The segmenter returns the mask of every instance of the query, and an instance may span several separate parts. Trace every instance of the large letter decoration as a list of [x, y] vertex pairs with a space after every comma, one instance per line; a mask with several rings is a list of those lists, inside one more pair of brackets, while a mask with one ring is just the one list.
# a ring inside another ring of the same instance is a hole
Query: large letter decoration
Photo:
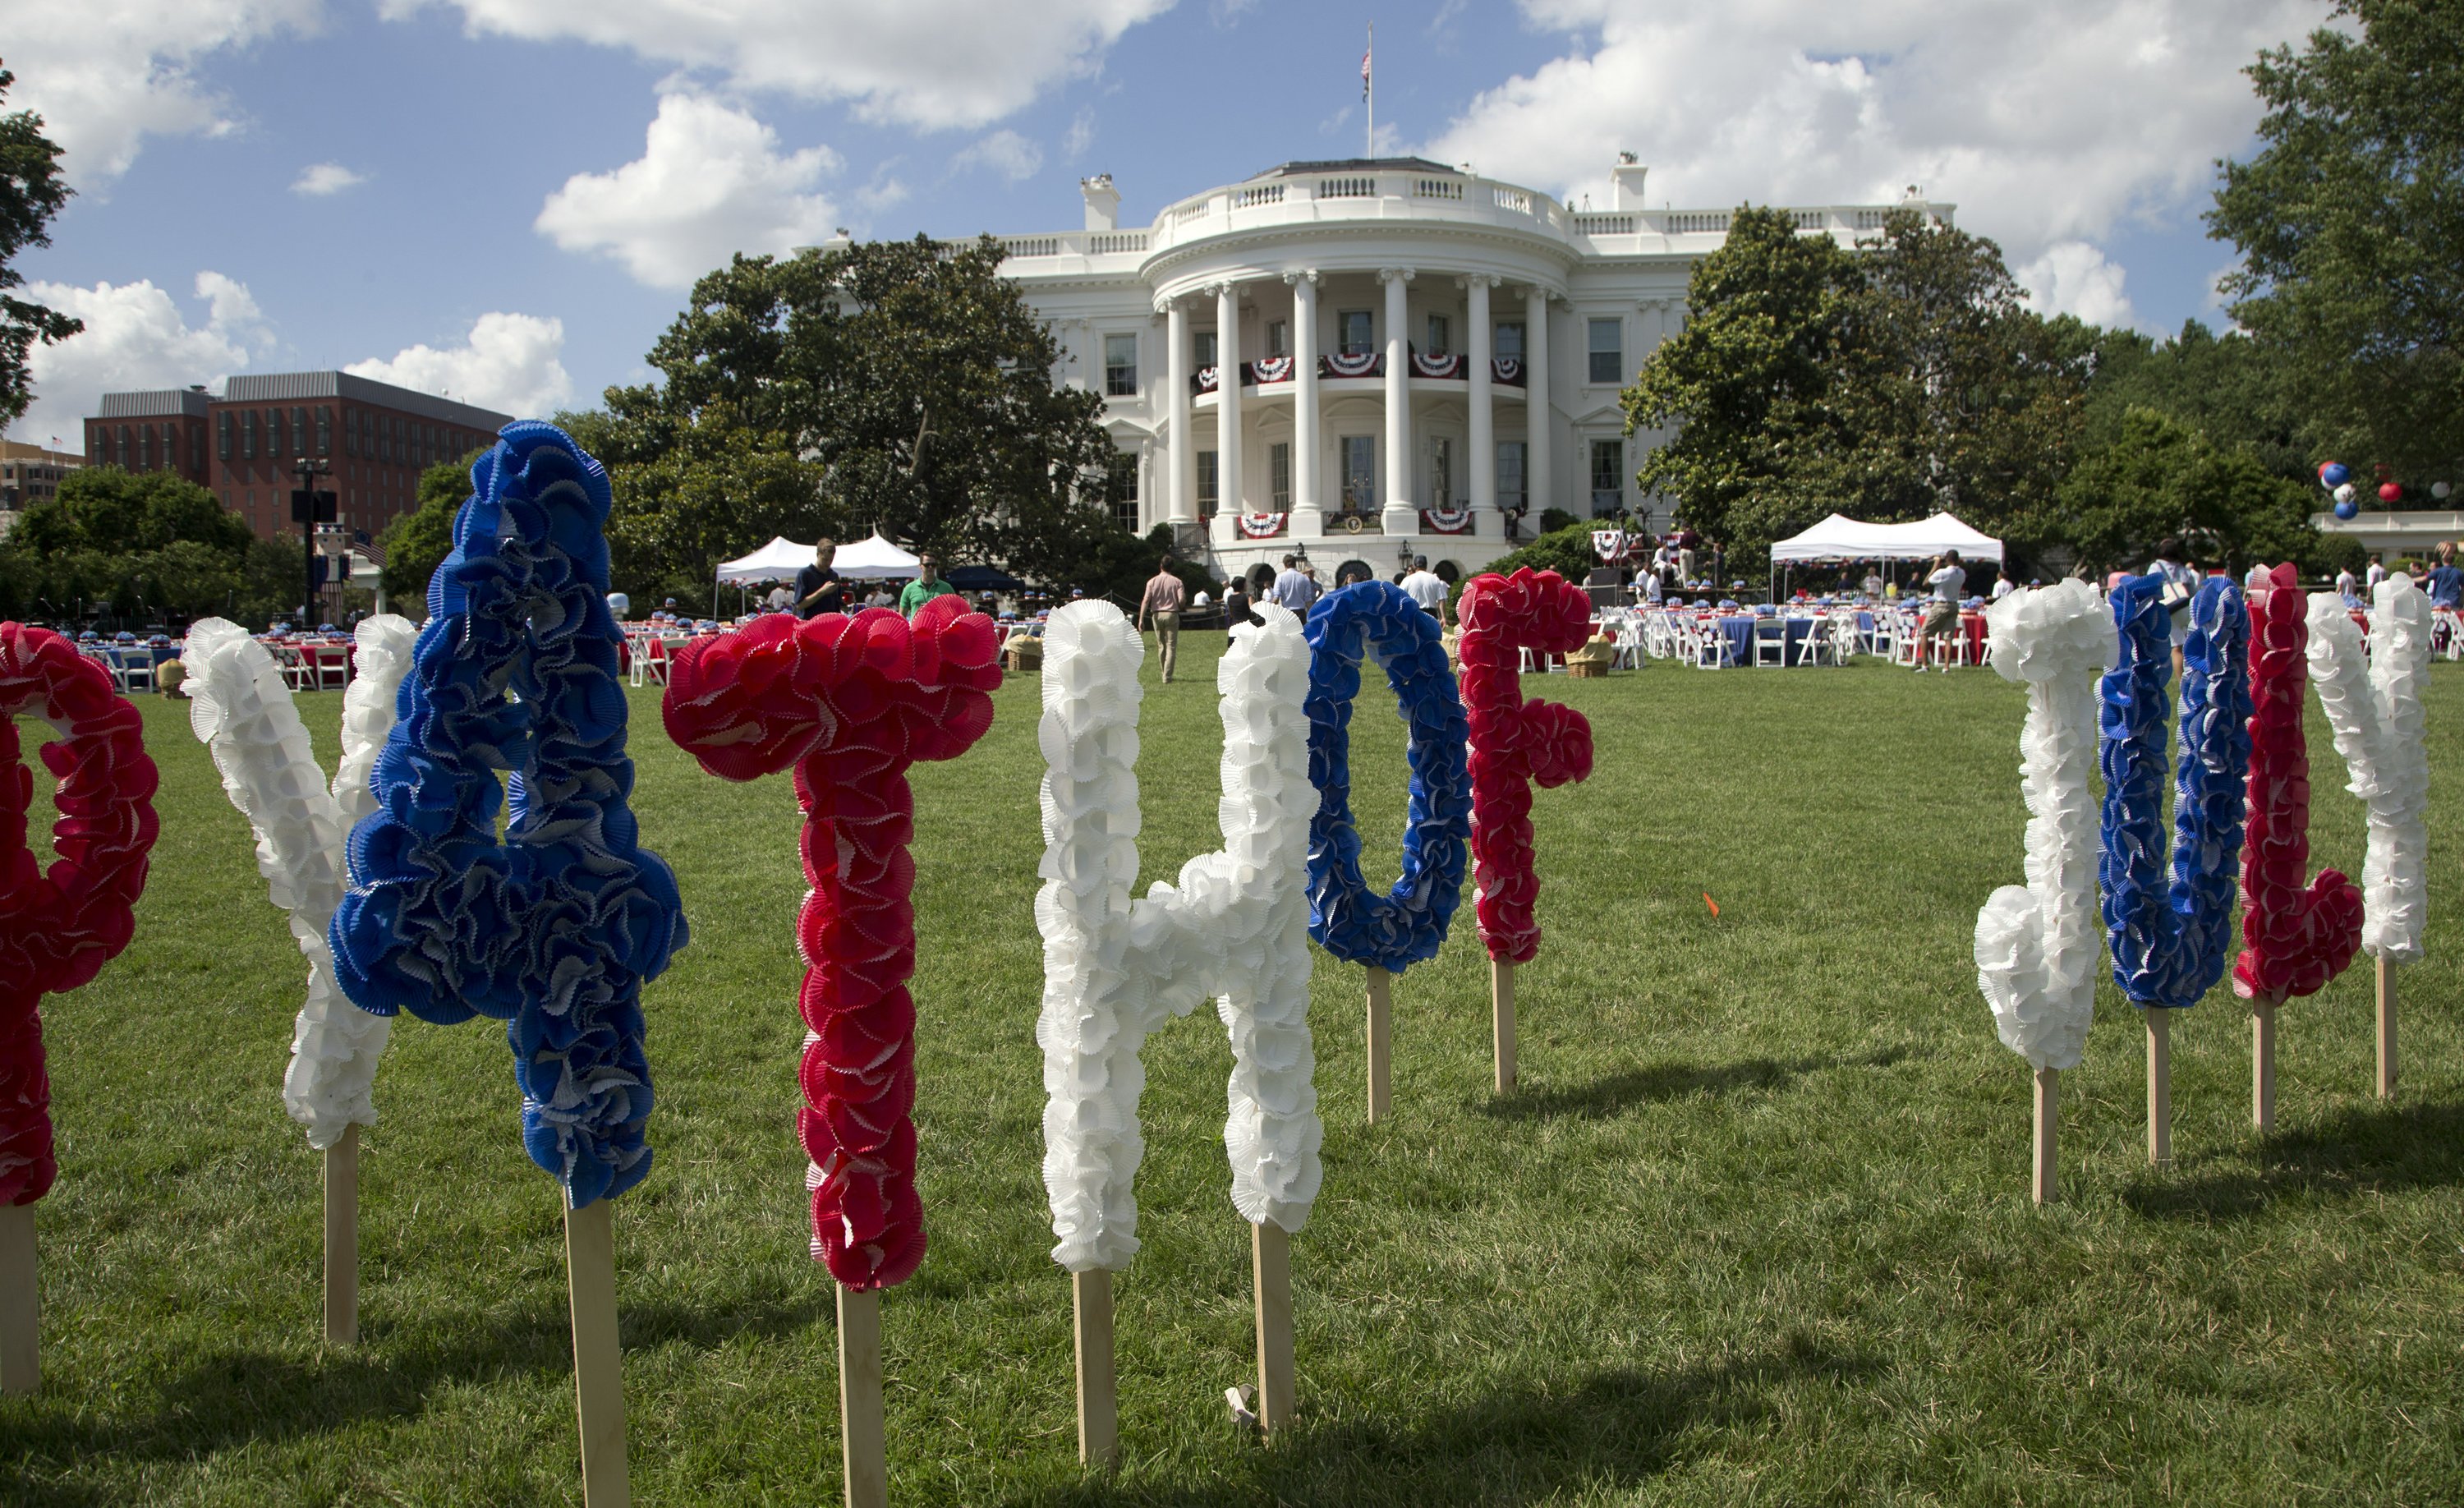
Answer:
[[270, 651], [236, 624], [215, 617], [192, 624], [182, 650], [193, 731], [211, 750], [230, 800], [252, 822], [259, 869], [309, 965], [306, 999], [296, 1020], [292, 1060], [284, 1082], [284, 1106], [325, 1158], [326, 1238], [325, 1335], [339, 1344], [356, 1341], [357, 1126], [377, 1124], [371, 1089], [389, 1034], [389, 1019], [350, 1006], [335, 986], [327, 929], [347, 884], [346, 834], [376, 806], [368, 782], [376, 756], [394, 720], [394, 702], [418, 630], [407, 619], [382, 614], [358, 625], [355, 674], [344, 695], [341, 763], [328, 787], [283, 674]]
[[1551, 788], [1588, 777], [1594, 757], [1591, 727], [1583, 714], [1561, 704], [1521, 697], [1520, 652], [1525, 647], [1547, 654], [1572, 653], [1589, 638], [1591, 605], [1587, 595], [1554, 572], [1521, 568], [1508, 578], [1487, 573], [1469, 582], [1460, 599], [1462, 693], [1468, 718], [1473, 802], [1471, 837], [1479, 893], [1476, 910], [1480, 932], [1491, 958], [1497, 1092], [1508, 1092], [1515, 1082], [1513, 967], [1534, 957], [1541, 934], [1534, 912], [1538, 888], [1530, 811], [1530, 783]]
[[[86, 985], [129, 941], [159, 822], [150, 801], [158, 785], [157, 770], [142, 745], [142, 717], [115, 689], [110, 673], [51, 631], [0, 622], [0, 861], [7, 872], [0, 882], [0, 1391], [31, 1393], [39, 1379], [34, 1205], [52, 1187], [56, 1169], [38, 1004], [42, 995]], [[44, 871], [27, 845], [27, 827], [34, 782], [20, 762], [16, 717], [41, 718], [61, 736], [41, 748], [42, 761], [56, 778], [53, 865]]]
[[[1466, 760], [1468, 727], [1438, 620], [1392, 583], [1372, 580], [1338, 589], [1317, 601], [1303, 630], [1309, 649], [1308, 713], [1309, 776], [1320, 797], [1309, 833], [1309, 935], [1336, 958], [1365, 966], [1368, 975], [1368, 1120], [1375, 1124], [1388, 1113], [1391, 1093], [1389, 976], [1438, 953], [1460, 900], [1472, 806]], [[1399, 878], [1386, 895], [1373, 890], [1361, 871], [1362, 843], [1350, 802], [1349, 725], [1360, 687], [1364, 654], [1382, 665], [1408, 730], [1409, 796]]]
[[2331, 867], [2308, 878], [2308, 821], [2311, 787], [2303, 725], [2307, 688], [2305, 602], [2294, 566], [2282, 563], [2268, 574], [2269, 588], [2251, 602], [2250, 659], [2252, 705], [2247, 828], [2242, 872], [2244, 946], [2232, 973], [2235, 994], [2253, 1002], [2253, 1120], [2260, 1131], [2272, 1128], [2275, 1093], [2275, 1010], [2288, 997], [2313, 995], [2346, 968], [2360, 944], [2364, 908], [2361, 890]]
[[[2168, 1011], [2190, 1008], [2225, 973], [2243, 827], [2251, 706], [2245, 654], [2247, 617], [2240, 590], [2225, 578], [2209, 578], [2191, 602], [2180, 712], [2173, 838], [2167, 844], [2162, 824], [2167, 705], [2170, 665], [2169, 614], [2161, 601], [2162, 576], [2128, 577], [2110, 596], [2121, 637], [2118, 665], [2101, 680], [2101, 763], [2105, 784], [2100, 881], [2115, 981], [2145, 1016], [2148, 1038], [2149, 1150], [2152, 1164], [2170, 1162]], [[2172, 880], [2162, 884], [2168, 848]]]
[[[339, 984], [362, 1009], [452, 1024], [481, 1014], [508, 1021], [528, 1155], [560, 1182], [564, 1200], [586, 1501], [595, 1507], [627, 1495], [608, 1203], [646, 1177], [652, 1158], [644, 1134], [652, 1103], [640, 994], [688, 938], [673, 874], [636, 840], [618, 628], [606, 605], [608, 482], [602, 467], [549, 424], [516, 422], [472, 469], [473, 492], [454, 519], [454, 547], [430, 579], [429, 607], [371, 784], [379, 808], [350, 837], [351, 885], [329, 929]], [[495, 817], [509, 795], [511, 814], [501, 841]]]
[[1973, 941], [1981, 990], [1990, 1004], [2001, 1041], [2032, 1064], [2035, 1087], [2033, 1198], [2040, 1205], [2057, 1198], [2057, 1074], [2079, 1063], [2092, 1019], [2101, 945], [2097, 893], [2098, 826], [2090, 781], [2096, 759], [2096, 676], [2115, 659], [2115, 631], [2093, 586], [2067, 579], [2048, 589], [2017, 589], [1989, 610], [1989, 664], [2005, 678], [2029, 687], [2029, 711], [2021, 736], [2023, 798], [2031, 817], [2025, 833], [2027, 885], [1996, 888], [1978, 915]]
[[849, 1502], [875, 1501], [886, 1491], [878, 1354], [878, 1293], [910, 1278], [926, 1253], [922, 1210], [914, 1186], [914, 1005], [907, 986], [915, 962], [911, 763], [958, 757], [989, 730], [1000, 674], [994, 624], [955, 595], [930, 601], [912, 622], [882, 608], [803, 620], [767, 614], [740, 630], [690, 644], [674, 660], [662, 712], [671, 736], [715, 776], [741, 781], [790, 768], [805, 820], [801, 847], [809, 889], [798, 921], [797, 945], [808, 966], [798, 1003], [808, 1029], [801, 1069], [800, 1139], [808, 1155], [813, 1253], [840, 1285], [843, 1428]]
[[2425, 920], [2428, 774], [2421, 698], [2431, 657], [2431, 612], [2427, 598], [2407, 575], [2387, 578], [2375, 590], [2368, 653], [2342, 600], [2334, 593], [2313, 594], [2308, 601], [2309, 658], [2321, 700], [2351, 778], [2349, 789], [2367, 802], [2367, 839], [2362, 886], [2364, 909], [2361, 943], [2377, 963], [2377, 1093], [2382, 1100], [2392, 1095], [2396, 1075], [2394, 967], [2420, 958]]
[[1311, 662], [1298, 619], [1271, 602], [1259, 605], [1262, 623], [1234, 628], [1234, 646], [1219, 665], [1222, 849], [1185, 863], [1175, 885], [1159, 882], [1135, 900], [1140, 820], [1137, 778], [1140, 638], [1116, 606], [1089, 601], [1056, 611], [1045, 631], [1040, 742], [1048, 769], [1041, 789], [1045, 846], [1036, 914], [1045, 942], [1045, 988], [1037, 1036], [1046, 1063], [1045, 1179], [1052, 1205], [1056, 1261], [1072, 1273], [1077, 1300], [1082, 1457], [1109, 1461], [1115, 1451], [1109, 1278], [1136, 1253], [1133, 1179], [1144, 1149], [1136, 1112], [1144, 1080], [1138, 1053], [1151, 1031], [1214, 994], [1234, 1053], [1225, 1137], [1235, 1207], [1251, 1226], [1260, 1328], [1260, 1422], [1278, 1430], [1289, 1419], [1291, 1369], [1287, 1239], [1303, 1226], [1319, 1185], [1322, 1131], [1312, 1082], [1307, 892], [1310, 820], [1320, 797], [1309, 783]]

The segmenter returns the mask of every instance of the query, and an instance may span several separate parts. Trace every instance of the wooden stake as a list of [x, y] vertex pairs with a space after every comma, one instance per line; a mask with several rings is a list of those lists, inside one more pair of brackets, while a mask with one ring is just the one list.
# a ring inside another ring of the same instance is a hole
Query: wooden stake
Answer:
[[1118, 1453], [1116, 1385], [1111, 1272], [1102, 1268], [1072, 1274], [1078, 1422], [1081, 1464], [1109, 1468], [1116, 1465]]
[[330, 1344], [352, 1344], [358, 1340], [358, 1125], [352, 1123], [324, 1155], [324, 1337]]
[[576, 1393], [585, 1508], [626, 1508], [629, 1495], [612, 1239], [612, 1201], [602, 1198], [579, 1210], [566, 1210], [565, 1226]]
[[837, 1299], [845, 1502], [847, 1508], [886, 1508], [888, 1500], [879, 1291], [856, 1293], [840, 1286]]
[[2253, 1124], [2261, 1134], [2272, 1130], [2275, 1115], [2276, 1088], [2276, 1045], [2277, 1005], [2271, 1002], [2255, 1001], [2252, 1008], [2253, 1023]]
[[1294, 1350], [1287, 1234], [1270, 1221], [1253, 1226], [1253, 1276], [1260, 1384], [1257, 1411], [1260, 1427], [1270, 1437], [1292, 1422], [1294, 1403]]
[[1492, 959], [1493, 1035], [1495, 1058], [1495, 1091], [1501, 1095], [1512, 1092], [1516, 1082], [1514, 975], [1515, 965], [1511, 961]]
[[2147, 1038], [2147, 1101], [2149, 1159], [2151, 1166], [2167, 1166], [2171, 1160], [2169, 1126], [2169, 1012], [2158, 1006], [2143, 1009]]
[[2397, 1078], [2396, 1001], [2393, 973], [2387, 960], [2383, 956], [2376, 958], [2377, 1010], [2376, 1014], [2377, 1060], [2376, 1093], [2384, 1101], [2392, 1097]]
[[39, 1385], [39, 1310], [37, 1278], [37, 1254], [33, 1204], [0, 1206], [0, 1391], [11, 1395], [33, 1394]]
[[2035, 1072], [2034, 1157], [2033, 1199], [2039, 1206], [2057, 1201], [2058, 1069], [2044, 1067]]
[[1391, 1114], [1391, 1013], [1389, 971], [1376, 965], [1367, 968], [1366, 1058], [1367, 1061], [1367, 1123], [1374, 1125]]

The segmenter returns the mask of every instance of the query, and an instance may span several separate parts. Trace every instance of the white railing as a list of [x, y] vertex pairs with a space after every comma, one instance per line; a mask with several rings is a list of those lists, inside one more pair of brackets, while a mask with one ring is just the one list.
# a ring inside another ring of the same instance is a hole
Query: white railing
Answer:
[[1412, 197], [1422, 199], [1450, 200], [1461, 201], [1464, 195], [1461, 180], [1419, 178], [1413, 181]]
[[1497, 208], [1515, 212], [1529, 214], [1532, 211], [1531, 195], [1526, 190], [1500, 186], [1493, 186], [1493, 199]]
[[1285, 185], [1278, 183], [1242, 188], [1235, 193], [1233, 203], [1234, 208], [1244, 208], [1262, 205], [1281, 204], [1285, 197]]
[[1323, 179], [1318, 182], [1315, 197], [1321, 200], [1346, 198], [1373, 198], [1377, 196], [1376, 182], [1374, 177], [1343, 177]]
[[1002, 238], [1001, 243], [1008, 258], [1048, 257], [1060, 254], [1062, 249], [1060, 236], [1016, 236]]
[[1583, 235], [1621, 235], [1638, 233], [1638, 217], [1631, 214], [1577, 214], [1574, 218], [1575, 230]]
[[1214, 201], [1212, 195], [1177, 206], [1172, 212], [1176, 223], [1184, 223], [1206, 216], [1212, 211]]
[[1092, 232], [1088, 235], [1087, 254], [1097, 255], [1127, 253], [1143, 253], [1148, 250], [1149, 234], [1143, 230], [1133, 231]]
[[1128, 253], [1142, 254], [1147, 251], [1151, 234], [1145, 230], [1082, 231], [1003, 237], [998, 238], [1008, 259], [1029, 259], [1074, 255], [1098, 256]]
[[1730, 215], [1724, 211], [1665, 212], [1664, 232], [1670, 234], [1725, 233], [1729, 227]]

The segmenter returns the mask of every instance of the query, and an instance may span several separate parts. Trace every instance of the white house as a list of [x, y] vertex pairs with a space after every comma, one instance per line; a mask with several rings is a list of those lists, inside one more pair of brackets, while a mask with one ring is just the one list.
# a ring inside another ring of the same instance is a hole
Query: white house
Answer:
[[[1415, 158], [1292, 163], [1169, 205], [1144, 229], [1117, 225], [1120, 197], [1109, 175], [1084, 180], [1085, 225], [1076, 230], [1007, 236], [1005, 272], [1056, 331], [1064, 355], [1057, 381], [1105, 394], [1111, 433], [1136, 459], [1137, 492], [1119, 521], [1141, 532], [1166, 521], [1225, 572], [1303, 549], [1326, 566], [1357, 557], [1383, 574], [1411, 553], [1470, 572], [1508, 550], [1510, 517], [1528, 541], [1547, 507], [1588, 516], [1637, 513], [1664, 527], [1668, 511], [1637, 492], [1618, 395], [1645, 356], [1683, 324], [1690, 267], [1725, 239], [1729, 211], [1652, 209], [1642, 202], [1646, 168], [1625, 153], [1611, 171], [1604, 209], [1566, 208], [1543, 193]], [[1798, 229], [1850, 244], [1880, 231], [1889, 206], [1792, 208]], [[1952, 211], [1910, 191], [1908, 206], [1946, 225]]]

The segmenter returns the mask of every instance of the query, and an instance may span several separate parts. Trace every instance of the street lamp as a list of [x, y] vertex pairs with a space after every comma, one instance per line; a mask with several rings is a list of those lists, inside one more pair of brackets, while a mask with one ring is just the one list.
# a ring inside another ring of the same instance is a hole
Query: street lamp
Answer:
[[317, 489], [317, 479], [331, 472], [330, 461], [304, 455], [296, 460], [293, 469], [301, 485], [293, 494], [293, 517], [301, 527], [303, 538], [303, 626], [317, 622], [315, 607], [316, 583], [315, 551], [317, 523], [335, 521], [334, 493]]

